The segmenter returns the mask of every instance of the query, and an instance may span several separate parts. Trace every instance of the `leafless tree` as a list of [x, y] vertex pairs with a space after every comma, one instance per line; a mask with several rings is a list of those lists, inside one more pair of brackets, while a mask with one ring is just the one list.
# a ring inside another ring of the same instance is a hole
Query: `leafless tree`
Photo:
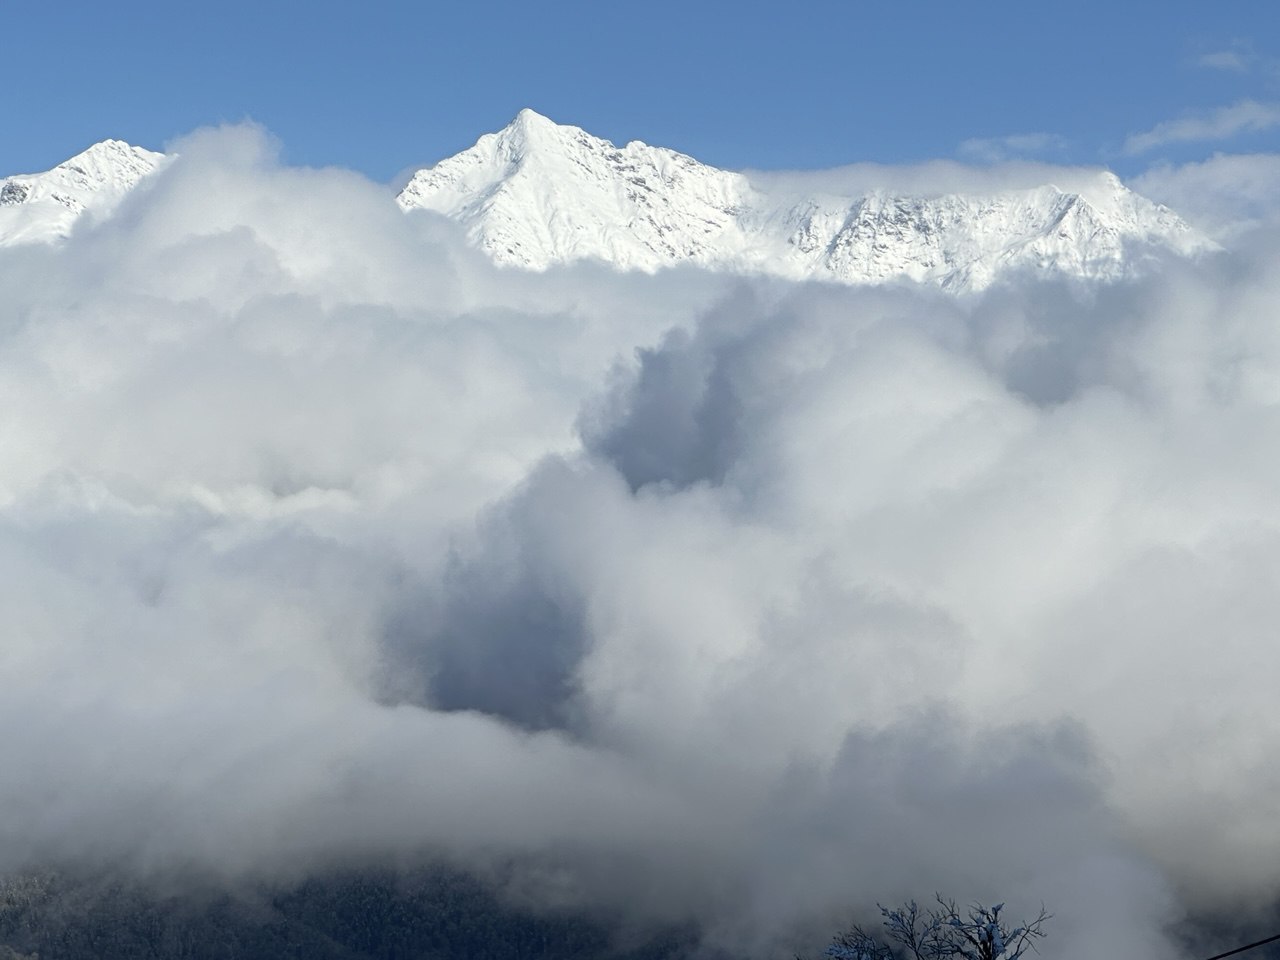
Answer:
[[835, 937], [825, 953], [831, 960], [1018, 960], [1044, 936], [1043, 926], [1051, 917], [1043, 907], [1033, 919], [1013, 927], [1001, 916], [1005, 904], [988, 907], [978, 903], [972, 904], [962, 914], [955, 902], [938, 896], [936, 908], [924, 910], [914, 901], [893, 909], [880, 906], [883, 932], [875, 933], [856, 925]]

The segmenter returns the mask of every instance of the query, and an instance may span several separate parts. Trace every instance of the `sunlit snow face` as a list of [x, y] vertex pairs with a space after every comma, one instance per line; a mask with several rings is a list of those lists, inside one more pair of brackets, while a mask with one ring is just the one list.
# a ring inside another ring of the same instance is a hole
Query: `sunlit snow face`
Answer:
[[433, 210], [463, 224], [471, 241], [499, 263], [535, 270], [594, 259], [625, 270], [657, 271], [681, 263], [748, 275], [860, 285], [904, 281], [933, 283], [954, 292], [980, 291], [1016, 272], [1109, 281], [1134, 274], [1151, 254], [1190, 254], [1213, 245], [1170, 211], [1132, 192], [1108, 171], [1021, 165], [992, 174], [955, 164], [930, 164], [909, 171], [858, 167], [816, 174], [742, 173], [716, 169], [675, 151], [634, 141], [622, 147], [525, 110], [504, 130], [484, 136], [471, 148], [415, 173], [396, 199], [407, 210]]
[[1105, 932], [1130, 957], [1170, 955], [1161, 925], [1215, 897], [1262, 901], [1277, 893], [1272, 744], [1278, 531], [1274, 234], [1254, 234], [1247, 250], [1088, 293], [1032, 282], [961, 301], [929, 288], [853, 289], [732, 280], [688, 271], [626, 277], [586, 266], [534, 275], [494, 268], [443, 220], [402, 214], [384, 191], [346, 173], [281, 170], [258, 132], [236, 129], [199, 135], [110, 221], [55, 247], [0, 252], [0, 723], [16, 734], [0, 739], [0, 865], [13, 869], [53, 859], [253, 876], [410, 852], [555, 867], [559, 895], [614, 902], [651, 918], [695, 917], [718, 942], [765, 951], [803, 926], [844, 922], [847, 909], [938, 891], [1050, 904], [1066, 956]]

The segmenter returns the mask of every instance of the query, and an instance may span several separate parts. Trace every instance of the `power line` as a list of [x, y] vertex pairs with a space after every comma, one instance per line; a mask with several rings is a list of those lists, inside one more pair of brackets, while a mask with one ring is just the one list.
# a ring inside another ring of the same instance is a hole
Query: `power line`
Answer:
[[1280, 934], [1276, 934], [1265, 939], [1257, 941], [1205, 959], [1206, 960], [1220, 960], [1255, 948], [1275, 941], [1280, 940]]

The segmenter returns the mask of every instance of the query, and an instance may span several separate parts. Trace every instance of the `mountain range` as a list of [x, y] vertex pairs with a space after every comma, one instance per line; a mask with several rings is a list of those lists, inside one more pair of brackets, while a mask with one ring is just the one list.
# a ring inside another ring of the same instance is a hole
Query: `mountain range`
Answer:
[[[429, 210], [461, 223], [470, 241], [502, 265], [537, 270], [580, 260], [600, 261], [621, 269], [650, 271], [685, 263], [723, 271], [857, 284], [910, 281], [933, 283], [955, 292], [978, 291], [1015, 272], [1113, 281], [1131, 274], [1153, 255], [1191, 255], [1211, 245], [1172, 211], [1135, 193], [1109, 171], [1070, 172], [1070, 185], [1043, 184], [975, 193], [840, 189], [839, 177], [828, 177], [819, 191], [806, 188], [802, 179], [720, 170], [676, 151], [633, 141], [623, 147], [525, 109], [503, 130], [482, 136], [473, 147], [413, 174], [395, 199], [405, 211]], [[41, 174], [11, 176], [0, 183], [0, 245], [57, 241], [68, 236], [79, 220], [105, 218], [124, 195], [165, 164], [167, 156], [110, 139]]]

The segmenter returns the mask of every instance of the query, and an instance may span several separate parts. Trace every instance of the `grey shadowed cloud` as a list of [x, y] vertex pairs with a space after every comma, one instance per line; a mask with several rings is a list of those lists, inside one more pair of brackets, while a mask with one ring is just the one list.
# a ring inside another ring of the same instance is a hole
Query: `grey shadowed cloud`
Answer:
[[1023, 281], [962, 301], [920, 288], [853, 289], [738, 280], [682, 270], [624, 277], [590, 265], [533, 275], [491, 267], [443, 219], [399, 213], [386, 189], [344, 172], [284, 169], [259, 129], [203, 131], [178, 145], [179, 158], [107, 222], [82, 229], [63, 247], [0, 251], [0, 684], [0, 770], [0, 870], [66, 861], [147, 872], [191, 870], [235, 880], [434, 854], [478, 870], [513, 862], [554, 883], [556, 898], [623, 906], [639, 919], [695, 920], [711, 942], [761, 956], [847, 922], [851, 910], [937, 890], [1053, 908], [1055, 955], [1094, 956], [1099, 937], [1127, 957], [1176, 957], [1166, 926], [1189, 913], [1263, 905], [1280, 893], [1270, 746], [1280, 728], [1268, 686], [1275, 671], [1278, 446], [1275, 228], [1256, 225], [1248, 246], [1095, 292]]

